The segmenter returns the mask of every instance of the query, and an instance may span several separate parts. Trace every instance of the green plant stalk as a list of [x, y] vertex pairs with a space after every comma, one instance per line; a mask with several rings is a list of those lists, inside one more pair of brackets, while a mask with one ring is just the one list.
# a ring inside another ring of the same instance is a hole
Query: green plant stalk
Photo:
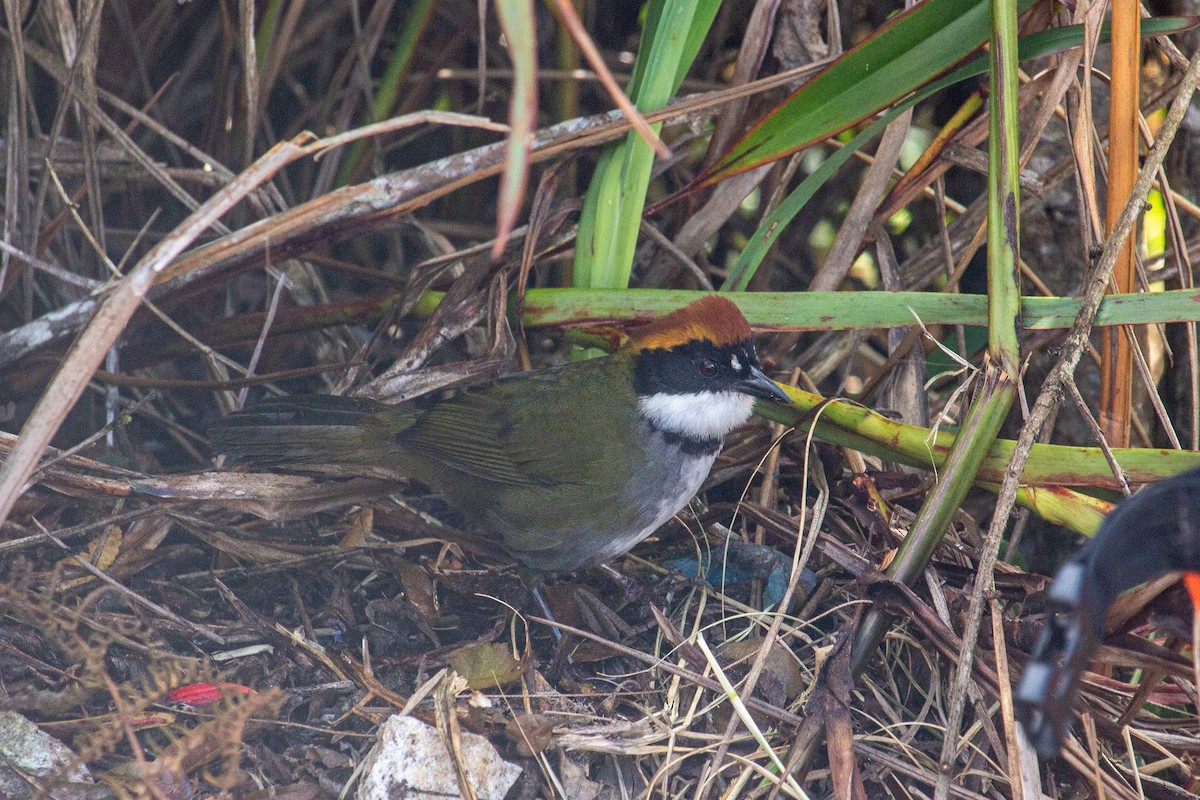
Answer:
[[[1045, 520], [1086, 536], [1093, 535], [1110, 509], [1111, 502], [1069, 487], [1096, 488], [1111, 480], [1111, 470], [1099, 448], [1078, 448], [1056, 445], [1036, 445], [1021, 479], [1029, 481], [1017, 489], [1016, 502]], [[870, 411], [858, 419], [862, 427], [855, 427], [853, 419], [841, 419], [840, 411], [866, 410], [851, 405], [836, 403], [825, 405], [814, 435], [819, 440], [894, 462], [937, 471], [945, 466], [954, 442], [954, 434], [942, 432], [933, 435], [926, 429], [903, 425]], [[1139, 475], [1150, 482], [1163, 473], [1172, 474], [1200, 464], [1200, 453], [1191, 452], [1182, 462], [1164, 459], [1162, 451], [1129, 449], [1114, 453], [1121, 462], [1140, 464]], [[1010, 462], [1015, 443], [1011, 440], [996, 440], [987, 450], [975, 478], [975, 487], [998, 494], [1004, 470]], [[804, 414], [775, 406], [762, 405], [755, 408], [763, 416], [786, 425], [802, 425]], [[811, 411], [828, 401], [813, 394], [807, 402]], [[880, 434], [894, 426], [892, 437]], [[1163, 470], [1164, 461], [1170, 461], [1170, 469]]]
[[[1004, 371], [989, 364], [981, 380], [980, 400], [972, 404], [962, 428], [960, 440], [948, 456], [945, 473], [929, 493], [888, 572], [892, 579], [910, 584], [920, 575], [956, 511], [975, 471], [971, 465], [982, 461], [994, 436], [986, 436], [988, 432], [998, 428], [1007, 414], [1009, 403], [1005, 399], [1005, 384], [1012, 388]], [[872, 610], [866, 613], [856, 633], [851, 656], [851, 673], [854, 677], [861, 673], [883, 639], [890, 624], [889, 615]], [[804, 774], [812, 762], [823, 737], [819, 734], [806, 741], [804, 749], [793, 758], [794, 772]]]
[[[818, 438], [874, 456], [940, 472], [946, 470], [949, 457], [959, 433], [946, 430], [931, 431], [925, 428], [898, 422], [849, 400], [830, 401], [819, 395], [784, 386], [792, 401], [792, 406], [758, 404], [755, 411], [768, 419], [786, 426], [800, 426], [821, 407], [821, 413], [816, 430]], [[1100, 448], [1038, 443], [1033, 445], [1021, 479], [1021, 485], [1049, 490], [1065, 487], [1104, 490], [1116, 498], [1119, 487]], [[1113, 449], [1113, 455], [1135, 485], [1149, 483], [1200, 465], [1200, 452], [1145, 448]], [[1006, 439], [997, 439], [988, 445], [976, 477], [980, 485], [999, 485], [1012, 458], [1016, 442]], [[1068, 521], [1063, 523], [1085, 534], [1092, 532], [1086, 525], [1081, 528]]]
[[[1021, 305], [1018, 265], [1020, 258], [1020, 185], [1017, 178], [1020, 143], [1016, 44], [1016, 0], [991, 0], [991, 63], [988, 132], [988, 284], [989, 306], [988, 353], [1007, 380], [994, 397], [1004, 400], [1003, 411], [988, 439], [994, 441], [1015, 398], [1021, 375], [1020, 339]], [[986, 599], [983, 592], [995, 590], [995, 571], [1007, 517], [993, 517], [983, 544], [979, 549], [978, 572], [962, 637], [962, 655], [955, 672], [940, 760], [941, 764], [953, 764], [958, 750], [959, 738]], [[950, 770], [942, 770], [938, 775], [933, 799], [945, 800], [949, 797]], [[1020, 761], [1012, 751], [1008, 753], [1010, 770], [1020, 775]]]
[[[736, 294], [737, 305], [759, 331], [855, 330], [905, 326], [917, 318], [929, 325], [983, 326], [986, 321], [986, 297], [981, 295], [953, 295], [912, 292], [866, 292], [782, 293], [759, 292]], [[528, 290], [521, 324], [526, 328], [560, 328], [600, 321], [646, 321], [682, 307], [706, 294], [698, 291], [642, 289], [618, 290], [589, 290], [538, 288]], [[1105, 296], [1095, 317], [1097, 326], [1200, 322], [1200, 309], [1194, 289], [1148, 294]], [[351, 302], [312, 306], [291, 316], [309, 316], [310, 320], [296, 319], [290, 331], [318, 329], [341, 324], [378, 322], [403, 297], [399, 292]], [[1069, 329], [1081, 303], [1078, 298], [1028, 297], [1022, 301], [1022, 326], [1027, 330]], [[418, 319], [427, 319], [440, 303], [444, 293], [433, 291], [424, 293], [408, 313]], [[231, 322], [227, 319], [213, 329], [223, 328]]]
[[[946, 461], [945, 468], [926, 497], [886, 574], [894, 580], [911, 586], [922, 573], [974, 481], [989, 448], [995, 440], [1015, 398], [1020, 361], [1017, 331], [1020, 321], [1020, 294], [1016, 283], [1018, 250], [1019, 188], [1017, 177], [1018, 143], [1016, 77], [1017, 62], [1016, 5], [1012, 0], [991, 0], [992, 34], [989, 109], [988, 238], [989, 346], [980, 386]], [[882, 641], [891, 623], [890, 616], [873, 608], [867, 612], [857, 632], [852, 655], [852, 675], [859, 675]]]
[[434, 0], [413, 0], [410, 6], [406, 23], [397, 42], [376, 93], [372, 114], [372, 121], [380, 121], [387, 118], [395, 107], [403, 84], [402, 79], [407, 72], [417, 51], [421, 36], [427, 27], [432, 15]]
[[[574, 267], [574, 286], [584, 288], [620, 288], [628, 285], [655, 154], [639, 136], [630, 133], [622, 142], [607, 145], [602, 153], [586, 197], [578, 231]], [[640, 112], [663, 108], [675, 92], [695, 57], [719, 5], [715, 0], [655, 0], [650, 4], [646, 26], [629, 88], [630, 97]], [[662, 128], [660, 123], [651, 126], [656, 133]]]
[[[866, 292], [758, 292], [730, 295], [758, 331], [819, 331], [898, 327], [913, 324], [987, 326], [988, 303], [986, 295], [874, 291]], [[653, 289], [583, 289], [537, 288], [527, 291], [523, 320], [525, 327], [560, 326], [610, 319], [647, 320], [677, 309], [705, 295], [705, 291]], [[1200, 309], [1194, 288], [1153, 293], [1105, 296], [1094, 321], [1099, 326], [1200, 321]], [[1068, 297], [1023, 297], [1021, 324], [1025, 330], [1069, 329], [1080, 307], [1080, 299]]]
[[[371, 122], [377, 122], [387, 118], [395, 107], [406, 74], [417, 51], [418, 43], [432, 16], [434, 0], [412, 0], [407, 18], [377, 89], [371, 115]], [[353, 144], [342, 163], [336, 182], [336, 186], [343, 186], [349, 181], [362, 158], [366, 142], [360, 141]]]
[[1014, 381], [1019, 379], [1020, 352], [1018, 336], [1021, 300], [1018, 282], [1020, 194], [1018, 175], [1019, 144], [1018, 93], [1017, 7], [1013, 0], [991, 0], [993, 34], [991, 56], [989, 111], [988, 241], [989, 353]]
[[[1007, 415], [1015, 395], [1015, 388], [1003, 369], [996, 365], [989, 365], [985, 370], [978, 396], [971, 406], [963, 425], [947, 458], [942, 472], [923, 502], [914, 522], [886, 572], [889, 578], [911, 586], [922, 573], [975, 480], [977, 472]], [[857, 633], [852, 654], [852, 675], [861, 674], [890, 626], [890, 615], [870, 609], [864, 617]]]
[[267, 59], [269, 46], [273, 41], [279, 21], [282, 9], [282, 0], [270, 0], [266, 6], [255, 35], [256, 57], [256, 66], [260, 73]]
[[[1019, 340], [1020, 296], [1018, 281], [1019, 240], [1019, 202], [1018, 163], [1019, 155], [1018, 102], [1017, 9], [1015, 0], [991, 0], [992, 25], [989, 118], [988, 227], [989, 357], [986, 368], [1001, 375], [1003, 383], [990, 395], [998, 410], [993, 429], [981, 431], [987, 442], [994, 441], [1015, 399], [1021, 377]], [[984, 591], [994, 590], [994, 573], [1006, 519], [994, 518], [978, 558], [976, 583], [970, 597], [960, 660], [956, 668], [939, 763], [950, 764], [955, 762], [985, 601]], [[934, 793], [935, 800], [947, 800], [952, 771], [940, 771]], [[1009, 769], [1019, 774], [1020, 765], [1015, 753], [1009, 753]]]
[[[552, 97], [554, 120], [570, 119], [579, 116], [580, 82], [573, 80], [557, 81]], [[579, 51], [568, 31], [560, 24], [555, 31], [555, 53], [556, 67], [564, 72], [569, 73], [580, 68], [582, 60]], [[571, 0], [577, 12], [582, 11], [582, 0]]]

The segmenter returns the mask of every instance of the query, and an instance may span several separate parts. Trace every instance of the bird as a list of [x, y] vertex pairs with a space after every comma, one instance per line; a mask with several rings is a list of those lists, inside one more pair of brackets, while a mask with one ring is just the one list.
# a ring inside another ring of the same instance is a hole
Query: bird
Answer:
[[788, 394], [761, 370], [748, 322], [733, 301], [717, 295], [709, 295], [632, 331], [623, 345], [608, 356], [510, 375], [424, 406], [415, 401], [389, 405], [362, 398], [316, 395], [276, 398], [223, 418], [210, 433], [215, 450], [242, 464], [319, 473], [322, 468], [417, 480], [431, 488], [518, 562], [536, 573], [571, 572], [605, 563], [630, 550], [687, 505], [700, 489], [728, 433], [749, 420], [755, 399], [790, 404]]
[[1017, 715], [1035, 751], [1045, 759], [1056, 756], [1069, 729], [1080, 676], [1103, 639], [1105, 616], [1113, 601], [1126, 590], [1167, 573], [1181, 572], [1194, 607], [1200, 611], [1200, 469], [1193, 469], [1150, 485], [1116, 505], [1104, 520], [1094, 537], [1060, 567], [1046, 594], [1047, 610], [1052, 613], [1025, 667], [1016, 694]]

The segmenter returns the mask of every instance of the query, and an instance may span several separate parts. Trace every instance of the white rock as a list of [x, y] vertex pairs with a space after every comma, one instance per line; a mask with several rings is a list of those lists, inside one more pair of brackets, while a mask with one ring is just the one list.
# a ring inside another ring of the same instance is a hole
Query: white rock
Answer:
[[21, 775], [27, 775], [44, 785], [53, 786], [63, 797], [84, 795], [92, 790], [101, 791], [101, 787], [94, 786], [87, 768], [66, 745], [39, 729], [36, 725], [16, 712], [0, 712], [0, 797], [15, 800], [33, 797], [34, 789]]
[[[368, 755], [358, 794], [359, 800], [392, 800], [396, 798], [440, 800], [460, 795], [453, 761], [439, 731], [412, 717], [392, 716], [380, 728], [378, 740]], [[508, 790], [521, 774], [522, 768], [504, 761], [486, 738], [464, 731], [461, 735], [462, 762], [467, 777], [479, 800], [502, 800]]]

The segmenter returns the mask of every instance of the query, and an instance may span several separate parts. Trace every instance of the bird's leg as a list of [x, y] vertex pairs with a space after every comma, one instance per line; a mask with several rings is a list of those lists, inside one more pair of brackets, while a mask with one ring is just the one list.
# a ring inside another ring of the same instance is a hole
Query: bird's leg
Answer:
[[[530, 589], [532, 596], [539, 607], [545, 619], [552, 623], [557, 623], [556, 619], [544, 597], [538, 585], [532, 585]], [[557, 642], [562, 643], [563, 635], [556, 624], [551, 624], [549, 627]]]

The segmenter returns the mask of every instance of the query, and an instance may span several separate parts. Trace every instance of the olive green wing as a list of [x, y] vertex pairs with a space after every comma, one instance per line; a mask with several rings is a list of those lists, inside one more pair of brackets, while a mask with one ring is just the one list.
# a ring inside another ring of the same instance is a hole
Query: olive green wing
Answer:
[[[465, 474], [505, 485], [550, 487], [586, 480], [609, 446], [592, 433], [611, 425], [613, 397], [603, 398], [607, 374], [605, 359], [546, 371], [516, 375], [482, 389], [468, 391], [439, 404], [420, 416], [417, 422], [395, 436], [398, 445], [418, 455]], [[570, 446], [564, 446], [563, 437], [557, 433], [565, 424], [581, 435], [571, 436]], [[580, 417], [584, 408], [588, 409], [586, 419]]]

